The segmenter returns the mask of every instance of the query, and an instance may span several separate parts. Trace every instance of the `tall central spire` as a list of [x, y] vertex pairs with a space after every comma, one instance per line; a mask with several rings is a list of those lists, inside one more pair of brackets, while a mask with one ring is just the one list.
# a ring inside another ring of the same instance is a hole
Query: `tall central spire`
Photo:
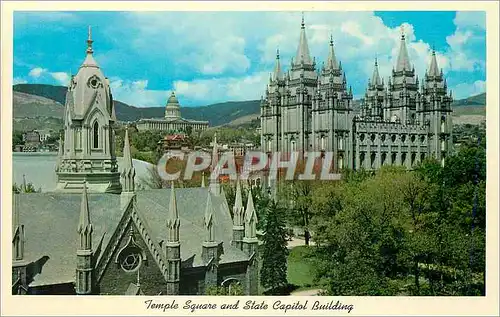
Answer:
[[334, 49], [333, 42], [333, 38], [331, 34], [330, 38], [329, 51], [328, 59], [327, 60], [326, 67], [328, 70], [337, 69], [339, 68], [338, 65], [335, 54]]
[[402, 29], [401, 37], [401, 41], [399, 53], [397, 60], [396, 70], [397, 72], [405, 70], [410, 72], [411, 68], [405, 38], [404, 30]]
[[306, 36], [305, 30], [304, 15], [302, 15], [301, 30], [299, 44], [297, 51], [295, 60], [295, 64], [300, 65], [302, 62], [309, 65], [312, 64], [312, 59], [311, 59]]
[[432, 53], [431, 62], [428, 72], [428, 75], [436, 77], [440, 75], [440, 73], [437, 62], [435, 50], [433, 49]]
[[90, 67], [88, 66], [94, 67], [98, 67], [97, 63], [96, 62], [93, 57], [93, 48], [92, 46], [94, 41], [92, 39], [92, 34], [91, 27], [89, 24], [88, 29], [88, 37], [86, 43], [87, 41], [86, 57], [82, 65], [83, 68], [85, 66]]
[[280, 61], [279, 49], [277, 49], [276, 55], [276, 59], [274, 73], [274, 80], [281, 80], [282, 78], [282, 73]]
[[90, 24], [88, 27], [88, 32], [87, 47], [87, 51], [86, 49], [87, 54], [93, 54], [92, 44], [93, 44], [91, 28]]

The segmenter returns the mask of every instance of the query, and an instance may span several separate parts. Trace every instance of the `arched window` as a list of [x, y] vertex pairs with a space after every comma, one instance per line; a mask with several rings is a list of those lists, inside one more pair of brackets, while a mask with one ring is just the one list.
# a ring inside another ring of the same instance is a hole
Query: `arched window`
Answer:
[[442, 115], [441, 122], [441, 132], [444, 133], [446, 132], [446, 118], [443, 116]]
[[93, 148], [99, 148], [99, 125], [97, 121], [96, 121], [93, 126], [93, 139], [92, 137], [93, 143]]

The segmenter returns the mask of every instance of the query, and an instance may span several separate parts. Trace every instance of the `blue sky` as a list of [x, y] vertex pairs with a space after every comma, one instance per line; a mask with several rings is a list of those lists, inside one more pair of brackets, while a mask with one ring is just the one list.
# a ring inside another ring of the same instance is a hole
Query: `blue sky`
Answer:
[[[276, 48], [280, 49], [282, 65], [286, 70], [297, 48], [300, 29], [301, 12], [293, 12], [49, 12], [15, 12], [14, 17], [14, 83], [36, 83], [67, 85], [70, 73], [76, 73], [84, 58], [88, 25], [92, 25], [95, 58], [110, 81], [115, 99], [137, 106], [163, 106], [171, 90], [175, 90], [183, 106], [196, 106], [225, 101], [258, 99], [263, 93], [275, 60]], [[373, 68], [374, 58], [378, 58], [381, 75], [387, 80], [397, 55], [401, 30], [406, 34], [410, 57], [420, 78], [424, 75], [433, 45], [437, 52], [439, 66], [442, 67], [455, 98], [463, 98], [486, 91], [486, 32], [484, 12], [427, 11], [355, 12], [333, 12], [305, 12], [306, 31], [311, 53], [320, 64], [327, 58], [329, 35], [333, 35], [337, 59], [341, 61], [355, 97], [361, 97]]]

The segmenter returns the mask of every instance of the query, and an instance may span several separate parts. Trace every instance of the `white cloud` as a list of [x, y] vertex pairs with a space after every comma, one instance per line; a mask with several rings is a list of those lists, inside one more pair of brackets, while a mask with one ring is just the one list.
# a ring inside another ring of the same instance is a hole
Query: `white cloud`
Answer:
[[181, 99], [184, 98], [188, 101], [196, 102], [203, 101], [207, 103], [217, 102], [222, 100], [231, 101], [258, 99], [262, 92], [262, 87], [265, 87], [269, 76], [267, 72], [262, 72], [240, 77], [217, 78], [209, 79], [199, 79], [191, 81], [184, 81], [180, 80], [174, 82], [174, 86], [176, 93]]
[[35, 78], [39, 78], [44, 72], [48, 72], [46, 71], [48, 70], [40, 67], [36, 67], [32, 69], [31, 69], [29, 73], [28, 74], [29, 76]]
[[485, 12], [457, 12], [454, 22], [456, 29], [452, 35], [446, 37], [446, 40], [449, 46], [449, 50], [447, 53], [451, 62], [450, 63], [451, 70], [456, 71], [465, 71], [470, 72], [478, 70], [484, 71], [486, 66], [485, 61]]
[[118, 100], [133, 106], [140, 107], [147, 107], [164, 105], [171, 91], [155, 90], [148, 90], [147, 88], [148, 80], [129, 81], [118, 78], [110, 78], [110, 86], [115, 100]]
[[486, 82], [481, 80], [478, 80], [472, 83], [461, 83], [451, 88], [453, 95], [454, 99], [458, 99], [467, 98], [467, 97], [476, 95], [482, 93], [486, 91]]
[[58, 81], [58, 83], [65, 86], [68, 85], [68, 84], [70, 80], [70, 76], [68, 73], [62, 72], [51, 72], [50, 74], [52, 77], [53, 78]]
[[27, 80], [23, 78], [15, 77], [17, 78], [13, 78], [13, 85], [19, 84], [23, 84], [27, 83]]
[[454, 22], [456, 26], [460, 28], [475, 27], [480, 28], [486, 31], [486, 15], [485, 11], [459, 11], [456, 15]]

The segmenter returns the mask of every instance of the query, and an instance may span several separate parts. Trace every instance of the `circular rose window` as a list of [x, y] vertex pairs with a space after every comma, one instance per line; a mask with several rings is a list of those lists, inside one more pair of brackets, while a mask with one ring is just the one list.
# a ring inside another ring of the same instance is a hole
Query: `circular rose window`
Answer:
[[139, 250], [134, 248], [130, 248], [123, 251], [120, 257], [120, 264], [122, 269], [127, 272], [131, 272], [137, 270], [140, 266], [142, 262], [142, 256]]

